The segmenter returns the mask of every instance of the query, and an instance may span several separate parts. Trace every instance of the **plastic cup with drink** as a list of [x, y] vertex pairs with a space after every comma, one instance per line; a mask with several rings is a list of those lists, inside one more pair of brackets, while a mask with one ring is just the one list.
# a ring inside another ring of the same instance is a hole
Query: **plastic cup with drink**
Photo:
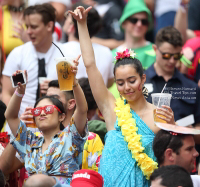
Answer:
[[30, 128], [37, 128], [37, 127], [34, 120], [32, 115], [31, 110], [33, 107], [32, 106], [28, 106], [25, 110], [24, 114], [21, 116], [21, 120], [25, 121], [26, 126]]
[[61, 50], [56, 44], [52, 42], [59, 50], [61, 53], [63, 57], [55, 59], [57, 63], [56, 68], [57, 70], [58, 80], [61, 92], [62, 91], [66, 91], [73, 90], [74, 78], [74, 74], [71, 70], [71, 67], [76, 65], [74, 63], [73, 61], [76, 59], [73, 57], [65, 57]]
[[165, 118], [165, 116], [156, 113], [157, 109], [158, 108], [162, 108], [162, 105], [170, 106], [171, 99], [172, 95], [168, 93], [153, 93], [155, 94], [151, 94], [152, 98], [152, 102], [156, 107], [157, 108], [153, 110], [154, 122], [156, 123], [160, 122], [158, 123], [166, 123], [166, 121], [162, 119], [161, 120], [158, 116]]
[[57, 71], [59, 86], [60, 86], [60, 90], [65, 91], [73, 90], [74, 80], [74, 74], [71, 70], [71, 67], [74, 66], [75, 66], [73, 60], [75, 60], [75, 58], [71, 57], [60, 57], [62, 58], [57, 58], [55, 59], [57, 63], [56, 67]]

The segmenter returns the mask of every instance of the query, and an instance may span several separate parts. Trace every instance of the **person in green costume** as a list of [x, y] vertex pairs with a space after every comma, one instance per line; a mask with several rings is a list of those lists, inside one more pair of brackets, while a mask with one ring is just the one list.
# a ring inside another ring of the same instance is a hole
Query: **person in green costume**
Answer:
[[[152, 43], [148, 41], [146, 41], [145, 36], [147, 32], [147, 31], [152, 29], [152, 16], [150, 11], [143, 0], [129, 0], [125, 7], [122, 15], [120, 19], [120, 24], [121, 26], [124, 30], [125, 38], [125, 42], [121, 45], [115, 49], [111, 50], [114, 58], [116, 56], [116, 52], [120, 51], [120, 52], [126, 49], [130, 49], [134, 50], [137, 55], [137, 59], [141, 62], [144, 69], [146, 69], [152, 65], [154, 63], [155, 59], [155, 54], [152, 47]], [[119, 93], [117, 90], [115, 82], [110, 89], [109, 89], [113, 95], [117, 98], [119, 97]]]

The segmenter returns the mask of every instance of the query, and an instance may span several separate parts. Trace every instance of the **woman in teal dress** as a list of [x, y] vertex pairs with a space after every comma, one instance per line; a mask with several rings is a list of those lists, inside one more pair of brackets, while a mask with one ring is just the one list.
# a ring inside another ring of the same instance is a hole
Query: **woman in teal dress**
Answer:
[[[149, 178], [151, 174], [157, 166], [152, 148], [152, 144], [155, 134], [159, 129], [154, 125], [153, 112], [154, 106], [147, 102], [143, 94], [143, 86], [146, 79], [142, 66], [139, 60], [135, 58], [135, 54], [127, 49], [121, 53], [117, 53], [116, 59], [116, 63], [114, 68], [114, 72], [117, 88], [121, 96], [121, 99], [116, 100], [108, 90], [99, 71], [96, 66], [94, 54], [87, 27], [87, 15], [91, 8], [91, 6], [85, 10], [83, 7], [77, 7], [74, 12], [69, 11], [76, 20], [78, 25], [79, 37], [83, 60], [86, 68], [92, 92], [99, 108], [104, 117], [108, 131], [106, 138], [105, 146], [100, 163], [99, 173], [104, 177], [104, 187], [138, 187], [149, 186]], [[175, 124], [174, 119], [173, 112], [170, 107], [164, 106], [165, 107], [157, 110], [157, 114], [162, 114], [163, 117], [159, 116], [159, 118], [163, 119], [168, 123]]]

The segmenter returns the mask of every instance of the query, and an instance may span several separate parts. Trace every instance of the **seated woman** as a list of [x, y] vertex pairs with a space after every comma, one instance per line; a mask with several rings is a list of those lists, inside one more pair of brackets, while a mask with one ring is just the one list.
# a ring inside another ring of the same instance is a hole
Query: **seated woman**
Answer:
[[[23, 95], [25, 93], [25, 89], [26, 85], [22, 85], [18, 82], [18, 86], [10, 101], [5, 114], [6, 118], [11, 129], [13, 134], [16, 134], [16, 138], [14, 139], [12, 143], [23, 159], [29, 176], [36, 173], [40, 173], [49, 175], [57, 177], [61, 183], [65, 184], [69, 184], [72, 176], [74, 172], [80, 169], [77, 160], [80, 152], [82, 152], [85, 141], [87, 138], [88, 132], [86, 123], [87, 113], [87, 104], [81, 89], [79, 85], [74, 87], [74, 92], [75, 97], [77, 97], [77, 92], [79, 97], [77, 100], [79, 106], [80, 103], [82, 108], [82, 113], [74, 113], [74, 124], [70, 124], [69, 126], [65, 127], [63, 131], [60, 130], [60, 126], [62, 122], [65, 118], [65, 110], [62, 104], [58, 99], [53, 96], [45, 96], [36, 101], [35, 105], [32, 111], [36, 125], [43, 135], [38, 137], [34, 133], [27, 129], [25, 123], [19, 120], [18, 115], [19, 110]], [[18, 71], [13, 74], [19, 73], [21, 71]]]
[[[127, 50], [117, 54], [115, 67], [114, 68], [114, 73], [117, 87], [121, 97], [116, 101], [113, 95], [109, 92], [95, 63], [95, 59], [93, 50], [87, 27], [86, 21], [87, 15], [91, 8], [91, 6], [85, 10], [83, 7], [77, 7], [74, 12], [70, 11], [72, 15], [78, 22], [79, 39], [83, 58], [92, 92], [98, 106], [104, 117], [108, 132], [106, 136], [105, 145], [100, 162], [100, 173], [104, 179], [104, 186], [109, 187], [146, 187], [150, 186], [149, 177], [157, 166], [156, 159], [153, 152], [152, 144], [155, 134], [160, 129], [154, 124], [153, 111], [156, 107], [153, 105], [147, 102], [143, 94], [143, 86], [147, 76], [144, 74], [141, 62], [135, 58], [135, 54], [131, 51]], [[159, 116], [159, 118], [163, 119], [168, 123], [175, 124], [173, 112], [170, 107], [164, 106], [161, 108], [157, 109], [157, 114], [163, 115], [163, 117]]]

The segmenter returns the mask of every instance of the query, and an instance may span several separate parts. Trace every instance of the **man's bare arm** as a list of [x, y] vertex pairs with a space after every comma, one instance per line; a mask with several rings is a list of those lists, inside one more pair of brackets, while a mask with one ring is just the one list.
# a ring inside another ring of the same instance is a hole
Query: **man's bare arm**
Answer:
[[13, 173], [11, 172], [18, 170], [16, 169], [21, 169], [23, 167], [23, 163], [21, 162], [20, 161], [15, 155], [16, 155], [16, 151], [14, 147], [10, 144], [8, 144], [4, 150], [1, 156], [0, 157], [0, 168], [5, 175], [8, 174]]

